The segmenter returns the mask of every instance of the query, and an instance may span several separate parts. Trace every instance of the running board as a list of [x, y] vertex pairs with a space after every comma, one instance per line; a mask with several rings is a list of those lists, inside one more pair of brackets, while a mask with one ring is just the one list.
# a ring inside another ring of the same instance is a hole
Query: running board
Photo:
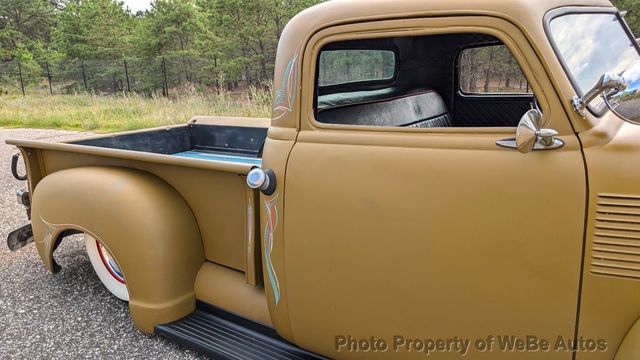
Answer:
[[183, 319], [164, 325], [158, 325], [155, 329], [156, 334], [215, 359], [236, 360], [247, 360], [252, 359], [267, 360], [271, 359], [275, 360], [296, 359], [300, 360], [325, 358], [302, 349], [284, 340], [271, 328], [230, 313], [208, 304], [198, 302], [196, 311]]

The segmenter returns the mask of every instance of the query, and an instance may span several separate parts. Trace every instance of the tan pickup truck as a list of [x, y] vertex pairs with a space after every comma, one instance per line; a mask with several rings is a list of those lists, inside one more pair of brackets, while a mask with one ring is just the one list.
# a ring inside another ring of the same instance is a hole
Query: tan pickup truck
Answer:
[[10, 235], [9, 244], [14, 250], [33, 240], [45, 266], [54, 273], [60, 270], [53, 256], [57, 246], [68, 234], [83, 233], [90, 259], [100, 279], [114, 295], [128, 302], [134, 324], [143, 332], [159, 334], [212, 356], [231, 359], [337, 358], [341, 359], [446, 358], [640, 359], [640, 125], [640, 50], [620, 13], [607, 0], [333, 0], [304, 11], [287, 24], [278, 49], [272, 119], [197, 118], [182, 126], [103, 136], [58, 143], [17, 140], [7, 142], [18, 147], [27, 167], [28, 189], [18, 195], [28, 208], [32, 223]]

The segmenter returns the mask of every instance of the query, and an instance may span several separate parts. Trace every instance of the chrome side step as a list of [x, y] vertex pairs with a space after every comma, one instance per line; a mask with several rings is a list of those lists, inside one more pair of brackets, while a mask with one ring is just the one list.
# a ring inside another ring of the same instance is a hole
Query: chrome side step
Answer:
[[282, 339], [273, 329], [263, 325], [227, 312], [211, 305], [199, 302], [196, 311], [192, 314], [182, 319], [169, 324], [156, 326], [156, 334], [215, 359], [242, 360], [248, 359], [275, 360], [296, 359], [300, 360], [325, 358], [302, 349]]

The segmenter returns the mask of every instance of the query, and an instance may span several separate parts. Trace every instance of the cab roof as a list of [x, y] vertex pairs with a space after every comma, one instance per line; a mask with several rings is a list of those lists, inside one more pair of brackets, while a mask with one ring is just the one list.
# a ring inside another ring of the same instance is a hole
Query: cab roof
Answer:
[[512, 19], [519, 23], [534, 16], [541, 19], [548, 11], [561, 7], [575, 6], [606, 7], [613, 6], [609, 0], [461, 0], [330, 0], [312, 7], [300, 13], [292, 20], [292, 24], [301, 23], [310, 29], [322, 25], [354, 22], [376, 18], [398, 18], [415, 17], [423, 15], [437, 15], [437, 13], [458, 14], [493, 14]]

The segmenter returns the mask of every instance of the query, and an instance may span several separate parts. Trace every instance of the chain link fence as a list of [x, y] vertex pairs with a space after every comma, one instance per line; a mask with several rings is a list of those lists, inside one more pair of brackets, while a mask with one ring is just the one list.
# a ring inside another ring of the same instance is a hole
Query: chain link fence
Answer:
[[115, 60], [61, 60], [40, 62], [34, 61], [18, 61], [0, 62], [0, 94], [21, 94], [25, 95], [48, 94], [53, 95], [74, 94], [87, 92], [102, 95], [109, 95], [122, 92], [134, 92], [152, 96], [169, 96], [187, 92], [205, 92], [217, 88], [218, 82], [215, 61], [185, 57], [170, 57], [158, 57], [152, 60], [130, 58]]

